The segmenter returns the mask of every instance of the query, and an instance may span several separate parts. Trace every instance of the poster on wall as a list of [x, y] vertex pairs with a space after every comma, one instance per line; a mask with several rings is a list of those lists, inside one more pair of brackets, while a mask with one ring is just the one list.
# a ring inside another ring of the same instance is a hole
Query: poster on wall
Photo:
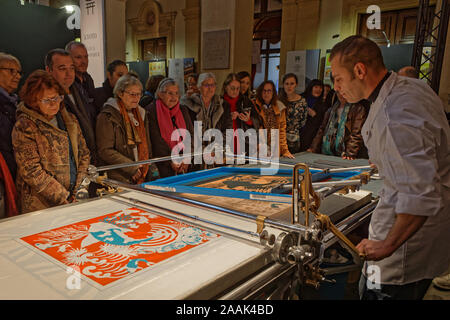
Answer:
[[86, 47], [89, 57], [88, 73], [92, 76], [96, 87], [100, 87], [105, 79], [105, 60], [104, 17], [104, 0], [80, 0], [81, 20], [80, 18], [81, 28], [81, 41]]
[[156, 75], [161, 75], [166, 76], [166, 64], [165, 60], [161, 61], [153, 61], [149, 62], [149, 77]]
[[178, 83], [180, 96], [184, 94], [184, 63], [183, 59], [169, 59], [168, 76], [173, 79]]
[[298, 80], [298, 85], [296, 89], [296, 93], [301, 93], [305, 91], [306, 71], [306, 51], [305, 50], [301, 51], [291, 51], [287, 52], [286, 73], [293, 73], [297, 76]]
[[194, 58], [184, 58], [184, 81], [186, 82], [189, 75], [194, 74], [195, 72], [195, 62]]
[[324, 83], [331, 83], [331, 69], [330, 56], [331, 50], [327, 50], [327, 52], [325, 58], [325, 62], [324, 75], [323, 80], [324, 78]]

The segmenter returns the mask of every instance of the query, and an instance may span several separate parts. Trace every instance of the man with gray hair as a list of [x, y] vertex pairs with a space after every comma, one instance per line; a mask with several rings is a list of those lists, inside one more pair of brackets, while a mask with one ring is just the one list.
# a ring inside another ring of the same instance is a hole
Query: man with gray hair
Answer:
[[71, 41], [66, 45], [65, 50], [70, 53], [74, 63], [75, 69], [75, 81], [81, 89], [81, 93], [86, 97], [89, 103], [93, 106], [95, 106], [95, 99], [96, 95], [94, 82], [91, 76], [87, 71], [89, 63], [89, 58], [87, 50], [84, 44], [80, 42], [76, 41]]

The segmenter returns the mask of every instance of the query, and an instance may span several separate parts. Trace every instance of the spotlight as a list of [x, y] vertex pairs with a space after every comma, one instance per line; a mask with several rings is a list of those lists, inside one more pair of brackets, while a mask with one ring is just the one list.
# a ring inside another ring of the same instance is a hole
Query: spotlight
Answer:
[[67, 13], [73, 13], [74, 9], [75, 8], [71, 5], [68, 5], [64, 6], [64, 7]]

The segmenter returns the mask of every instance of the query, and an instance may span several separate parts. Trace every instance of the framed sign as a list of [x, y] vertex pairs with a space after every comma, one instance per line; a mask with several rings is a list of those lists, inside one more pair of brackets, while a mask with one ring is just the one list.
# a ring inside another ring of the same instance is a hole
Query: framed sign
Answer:
[[228, 69], [230, 66], [230, 42], [231, 30], [222, 30], [218, 31], [204, 32], [203, 35], [203, 52], [202, 56], [203, 62], [203, 69]]

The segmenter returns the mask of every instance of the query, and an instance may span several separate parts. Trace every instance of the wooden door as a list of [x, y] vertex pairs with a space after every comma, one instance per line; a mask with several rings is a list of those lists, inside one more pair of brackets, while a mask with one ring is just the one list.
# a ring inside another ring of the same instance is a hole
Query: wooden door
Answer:
[[[388, 45], [386, 38], [390, 40], [392, 45], [395, 37], [396, 30], [397, 16], [397, 12], [382, 12], [381, 15], [381, 19], [380, 23], [381, 29], [369, 29], [367, 26], [367, 22], [371, 14], [367, 14], [361, 15], [360, 19], [359, 30], [359, 34], [365, 37], [370, 39], [375, 42], [379, 45]], [[382, 33], [385, 32], [386, 36]]]
[[[381, 30], [371, 30], [367, 28], [367, 21], [371, 14], [361, 14], [359, 20], [358, 34], [366, 37], [374, 41], [379, 45], [387, 45], [387, 41], [382, 31], [384, 30], [388, 39], [389, 39], [392, 45], [397, 44], [414, 44], [417, 21], [418, 8], [414, 8], [410, 9], [405, 9], [393, 11], [381, 12]], [[433, 23], [433, 13], [435, 9], [435, 6], [431, 6], [428, 30], [430, 30]], [[428, 41], [430, 41], [429, 37]]]

